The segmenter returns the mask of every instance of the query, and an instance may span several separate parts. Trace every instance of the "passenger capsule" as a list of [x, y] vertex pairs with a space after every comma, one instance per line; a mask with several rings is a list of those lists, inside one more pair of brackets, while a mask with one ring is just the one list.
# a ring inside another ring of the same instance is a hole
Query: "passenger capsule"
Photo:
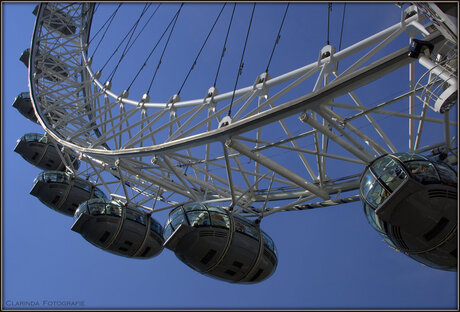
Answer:
[[[39, 61], [43, 63], [43, 65], [49, 69], [42, 75], [45, 79], [56, 82], [64, 79], [69, 76], [67, 65], [60, 60], [56, 57], [52, 55], [49, 55], [44, 59], [38, 52], [36, 56], [36, 61]], [[19, 59], [28, 67], [29, 67], [30, 48], [26, 48]], [[35, 68], [35, 75], [40, 75], [42, 72], [41, 68]]]
[[[29, 133], [21, 137], [18, 141], [14, 151], [21, 155], [24, 159], [33, 165], [43, 170], [57, 170], [61, 171], [65, 169], [65, 165], [60, 156], [58, 151], [55, 146], [51, 141], [52, 140], [45, 135], [35, 133]], [[79, 160], [73, 156], [67, 155], [69, 161], [72, 162], [74, 169], [78, 169], [80, 164]], [[61, 146], [57, 145], [60, 150]]]
[[29, 66], [29, 60], [30, 54], [30, 50], [29, 48], [25, 50], [24, 50], [19, 59], [28, 69]]
[[28, 92], [21, 92], [15, 99], [13, 103], [13, 107], [17, 109], [23, 116], [32, 121], [36, 123], [38, 123], [38, 121], [33, 108], [30, 96]]
[[92, 198], [106, 198], [106, 195], [89, 181], [77, 177], [73, 177], [67, 173], [59, 171], [45, 171], [40, 173], [34, 181], [34, 185], [30, 193], [32, 195], [38, 198], [43, 203], [52, 209], [69, 216], [73, 216], [76, 210], [80, 204]]
[[[73, 34], [75, 34], [76, 30], [76, 26], [72, 22], [68, 15], [51, 3], [48, 3], [44, 8], [43, 17], [45, 22], [44, 22], [43, 26], [49, 30], [58, 32], [61, 35], [67, 36]], [[37, 17], [39, 6], [38, 4], [34, 9], [32, 13]]]
[[392, 155], [386, 155], [376, 159], [365, 169], [360, 182], [360, 195], [364, 205], [364, 210], [369, 222], [383, 237], [388, 244], [419, 262], [433, 268], [453, 271], [457, 270], [457, 175], [454, 169], [445, 163], [433, 161], [420, 155], [408, 153], [399, 153]]
[[163, 249], [163, 227], [145, 212], [134, 206], [129, 205], [125, 205], [117, 201], [103, 198], [92, 199], [81, 204], [75, 213], [72, 230], [79, 233], [89, 242], [97, 247], [115, 254], [127, 257], [144, 259], [151, 258], [159, 254]]
[[256, 225], [246, 219], [233, 215], [225, 209], [199, 204], [188, 204], [178, 207], [171, 211], [165, 227], [165, 247], [174, 251], [177, 257], [192, 269], [211, 277], [234, 283], [257, 283], [267, 278], [275, 271], [277, 264], [277, 251], [271, 238]]

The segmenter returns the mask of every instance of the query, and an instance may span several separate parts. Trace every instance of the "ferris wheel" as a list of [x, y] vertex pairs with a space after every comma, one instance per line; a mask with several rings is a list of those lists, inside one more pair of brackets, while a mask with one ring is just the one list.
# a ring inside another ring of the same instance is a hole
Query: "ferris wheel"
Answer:
[[[259, 44], [254, 33], [259, 4], [250, 5], [244, 32], [239, 33], [241, 49], [231, 74], [221, 72], [232, 44], [228, 39], [236, 24], [238, 4], [217, 4], [215, 16], [199, 37], [201, 41], [192, 48], [186, 38], [176, 39], [174, 31], [195, 4], [164, 5], [153, 3], [139, 5], [129, 18], [117, 19], [124, 7], [121, 3], [104, 11], [104, 3], [41, 3], [35, 10], [36, 20], [31, 46], [21, 58], [29, 68], [30, 95], [22, 94], [17, 100], [18, 106], [45, 129], [45, 135], [25, 135], [15, 149], [25, 158], [45, 171], [37, 179], [32, 193], [52, 209], [75, 217], [74, 229], [96, 246], [122, 256], [146, 258], [155, 256], [165, 247], [173, 250], [180, 259], [197, 271], [226, 281], [253, 283], [267, 278], [276, 269], [277, 255], [273, 240], [260, 228], [263, 218], [282, 212], [323, 207], [361, 200], [370, 223], [385, 237], [390, 245], [419, 261], [440, 269], [456, 270], [457, 209], [456, 205], [457, 125], [457, 30], [452, 20], [455, 7], [426, 4], [408, 5], [401, 9], [399, 22], [342, 49], [330, 44], [328, 31], [326, 44], [315, 49], [316, 58], [274, 75], [270, 69], [280, 48], [286, 27], [290, 4], [283, 5], [279, 18], [268, 23], [276, 24], [268, 49], [259, 49], [260, 59], [269, 59], [251, 79], [251, 83], [241, 86], [250, 61], [245, 58], [248, 46]], [[417, 209], [409, 207], [404, 214], [394, 208], [403, 202], [406, 207], [417, 206], [412, 196], [438, 192], [432, 205], [445, 204], [445, 211], [431, 211], [431, 206], [421, 209], [428, 220], [416, 219]], [[173, 72], [162, 78], [160, 67], [168, 53], [189, 63], [183, 75]], [[165, 99], [158, 99], [154, 91], [160, 79], [177, 89]], [[436, 178], [426, 183], [417, 180], [417, 169], [431, 167]], [[213, 39], [214, 61], [201, 62], [200, 56]], [[112, 26], [121, 21], [128, 27], [117, 31], [118, 40], [110, 39]], [[149, 24], [161, 15], [165, 23], [152, 34]], [[155, 216], [163, 212], [169, 213], [165, 226], [160, 225]], [[407, 217], [418, 224], [417, 230], [408, 227]], [[175, 39], [186, 43], [183, 48], [172, 47]], [[210, 77], [198, 86], [196, 77]], [[402, 77], [401, 70], [407, 68], [410, 74]], [[224, 32], [216, 34], [219, 24]], [[186, 98], [186, 89], [194, 97]]]

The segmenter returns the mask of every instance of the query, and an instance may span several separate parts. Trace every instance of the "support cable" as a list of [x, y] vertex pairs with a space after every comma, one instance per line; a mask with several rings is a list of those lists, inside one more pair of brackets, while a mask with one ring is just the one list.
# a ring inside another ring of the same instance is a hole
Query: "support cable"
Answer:
[[[344, 5], [342, 17], [342, 21], [340, 34], [339, 47], [338, 51], [341, 51], [342, 39], [344, 24], [345, 13], [346, 7], [346, 3], [344, 3]], [[340, 62], [337, 62], [337, 72], [338, 70], [338, 63]]]
[[243, 67], [244, 67], [244, 63], [243, 61], [246, 48], [249, 35], [251, 27], [255, 9], [256, 3], [254, 3], [248, 28], [243, 50], [237, 74], [234, 88], [232, 96], [232, 98], [228, 112], [227, 116], [231, 117], [231, 111], [235, 94], [236, 89], [239, 78], [239, 77], [242, 73]]
[[159, 61], [154, 74], [152, 78], [147, 92], [148, 95], [150, 91], [154, 80], [161, 64], [162, 60], [172, 34], [179, 16], [181, 10], [184, 4], [185, 3], [181, 3], [181, 5], [176, 14], [174, 19], [174, 23], [173, 24], [169, 35], [163, 50]]
[[216, 84], [222, 61], [223, 58], [226, 50], [226, 44], [228, 39], [229, 33], [231, 27], [234, 14], [236, 5], [234, 2], [232, 14], [230, 20], [226, 35], [220, 59], [218, 67], [214, 81], [213, 86], [216, 87]]
[[329, 2], [328, 5], [328, 11], [327, 28], [327, 36], [326, 45], [329, 45], [329, 37], [330, 21], [330, 13], [332, 10], [332, 3]]
[[190, 74], [194, 68], [198, 59], [208, 40], [211, 34], [221, 15], [221, 14], [227, 3], [224, 3], [217, 17], [214, 22], [214, 23], [209, 32], [204, 42], [195, 59], [179, 90], [177, 93], [179, 95], [187, 80]]
[[145, 67], [146, 66], [148, 61], [159, 44], [164, 36], [167, 32], [174, 21], [176, 17], [177, 13], [176, 11], [176, 13], [171, 20], [166, 28], [163, 32], [162, 34], [155, 45], [150, 52], [143, 64], [139, 70], [131, 83], [128, 88], [128, 91], [139, 75]]
[[280, 26], [278, 32], [273, 48], [267, 65], [265, 72], [268, 73], [269, 68], [275, 49], [275, 48], [279, 42], [280, 38], [280, 34], [284, 23], [285, 19], [290, 3], [288, 2], [286, 7], [282, 21]]
[[[140, 19], [145, 12], [144, 11], [131, 28], [126, 34], [120, 42], [112, 54], [107, 60], [103, 66], [102, 66], [101, 70], [102, 72], [112, 58], [118, 51], [121, 46], [126, 39], [137, 26], [140, 20]], [[144, 8], [145, 10], [145, 7]]]
[[131, 34], [121, 55], [115, 67], [110, 75], [108, 80], [111, 81], [113, 78], [119, 66], [129, 50], [135, 42], [138, 37], [139, 37], [140, 33], [140, 31], [138, 35], [132, 43], [130, 46], [130, 43], [139, 24], [143, 16], [150, 6], [151, 4], [146, 3], [143, 10], [140, 15], [138, 19], [131, 29], [131, 31], [130, 29]]
[[104, 24], [95, 35], [88, 43], [89, 44], [95, 39], [99, 32], [103, 29], [105, 25], [109, 22], [109, 23], [102, 36], [93, 52], [91, 57], [94, 57], [95, 54], [104, 38], [109, 28], [115, 17], [115, 16], [123, 3], [120, 3], [117, 8], [107, 20]]
[[[127, 53], [131, 48], [137, 40], [140, 35], [144, 31], [146, 26], [150, 23], [151, 20], [158, 10], [161, 5], [161, 3], [158, 4], [158, 5], [147, 21], [142, 28], [134, 40], [128, 48], [129, 49], [125, 52]], [[133, 80], [129, 86], [127, 90], [129, 91], [130, 88], [134, 82], [134, 81], [137, 77], [138, 73], [135, 78]]]

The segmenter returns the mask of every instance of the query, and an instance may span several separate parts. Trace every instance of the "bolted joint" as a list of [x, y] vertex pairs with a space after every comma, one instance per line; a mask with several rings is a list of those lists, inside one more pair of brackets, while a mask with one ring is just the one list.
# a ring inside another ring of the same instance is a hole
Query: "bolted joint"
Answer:
[[219, 123], [218, 129], [219, 128], [220, 128], [230, 125], [232, 123], [232, 119], [231, 117], [227, 115], [228, 116], [223, 117]]
[[322, 60], [327, 58], [330, 57], [332, 58], [335, 52], [335, 48], [334, 47], [330, 45], [327, 45], [321, 49], [320, 54], [319, 60]]
[[104, 85], [104, 90], [110, 90], [112, 86], [112, 82], [111, 81], [107, 81]]
[[138, 108], [139, 106], [143, 108], [145, 103], [150, 101], [150, 97], [148, 93], [145, 93], [141, 98], [141, 99], [138, 104]]
[[310, 118], [309, 114], [308, 114], [306, 112], [302, 113], [299, 117], [299, 120], [303, 122], [305, 122]]
[[127, 98], [129, 95], [129, 91], [127, 90], [123, 90], [119, 96], [119, 98]]
[[262, 83], [262, 85], [260, 89], [264, 89], [266, 85], [266, 82], [271, 79], [271, 77], [267, 72], [263, 72], [265, 73], [260, 74], [256, 79], [253, 85], [253, 89], [256, 89], [257, 85]]
[[217, 88], [214, 87], [216, 86], [211, 86], [213, 87], [209, 88], [202, 102], [212, 106], [213, 110], [215, 109], [215, 107], [216, 101], [215, 103], [214, 98], [217, 94], [218, 96], [218, 92]]

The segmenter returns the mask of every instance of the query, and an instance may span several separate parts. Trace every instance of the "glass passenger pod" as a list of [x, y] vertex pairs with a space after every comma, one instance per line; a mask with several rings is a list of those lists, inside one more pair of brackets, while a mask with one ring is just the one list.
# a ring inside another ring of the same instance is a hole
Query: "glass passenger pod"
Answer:
[[[67, 36], [75, 34], [76, 30], [76, 26], [71, 22], [71, 18], [68, 15], [51, 3], [49, 3], [42, 9], [44, 10], [43, 14], [43, 18], [45, 19], [43, 26], [50, 31], [58, 32], [60, 35]], [[38, 4], [34, 9], [32, 13], [37, 16], [39, 8]]]
[[[45, 135], [34, 133], [28, 133], [21, 137], [18, 141], [14, 151], [21, 155], [24, 159], [33, 165], [43, 170], [56, 170], [61, 171], [65, 169], [65, 165], [60, 156], [59, 152], [51, 141], [52, 140]], [[66, 154], [65, 155], [76, 170], [80, 167], [80, 162], [76, 157]], [[57, 145], [60, 149], [61, 145]]]
[[[57, 57], [52, 55], [42, 56], [38, 50], [36, 57], [35, 72], [34, 74], [38, 76], [42, 74], [42, 68], [46, 66], [48, 70], [43, 74], [43, 77], [48, 80], [55, 82], [62, 80], [64, 80], [69, 77], [68, 66], [64, 63]], [[29, 67], [30, 48], [26, 48], [19, 59], [28, 67]]]
[[38, 121], [33, 108], [29, 93], [27, 92], [22, 92], [14, 99], [13, 106], [15, 108], [25, 117], [33, 122], [38, 123]]
[[59, 171], [45, 171], [40, 173], [34, 181], [34, 184], [30, 194], [36, 197], [44, 204], [50, 208], [66, 215], [73, 216], [76, 210], [80, 204], [92, 198], [106, 198], [106, 196], [99, 188], [95, 186], [89, 181], [76, 177], [74, 177], [65, 172]]
[[232, 283], [257, 283], [267, 278], [275, 271], [277, 264], [277, 251], [271, 238], [256, 225], [246, 219], [233, 215], [224, 209], [202, 204], [195, 203], [180, 206], [171, 211], [165, 226], [164, 236], [165, 240], [165, 247], [173, 250], [178, 258], [193, 269], [203, 274]]
[[82, 203], [75, 212], [72, 230], [80, 234], [89, 242], [97, 247], [112, 253], [126, 257], [147, 259], [158, 255], [163, 249], [163, 226], [151, 217], [144, 211], [134, 206], [129, 205], [125, 205], [117, 201], [104, 198], [97, 198]]
[[457, 264], [457, 215], [458, 211], [457, 200], [457, 174], [454, 169], [444, 162], [437, 162], [420, 155], [409, 153], [398, 153], [393, 155], [386, 155], [377, 159], [368, 166], [361, 177], [360, 186], [360, 195], [364, 205], [364, 211], [369, 222], [382, 236], [388, 244], [402, 251], [412, 258], [430, 267], [446, 270], [456, 270]]
[[28, 49], [24, 50], [19, 59], [28, 69], [29, 66], [29, 60], [30, 52], [30, 48], [26, 48]]

